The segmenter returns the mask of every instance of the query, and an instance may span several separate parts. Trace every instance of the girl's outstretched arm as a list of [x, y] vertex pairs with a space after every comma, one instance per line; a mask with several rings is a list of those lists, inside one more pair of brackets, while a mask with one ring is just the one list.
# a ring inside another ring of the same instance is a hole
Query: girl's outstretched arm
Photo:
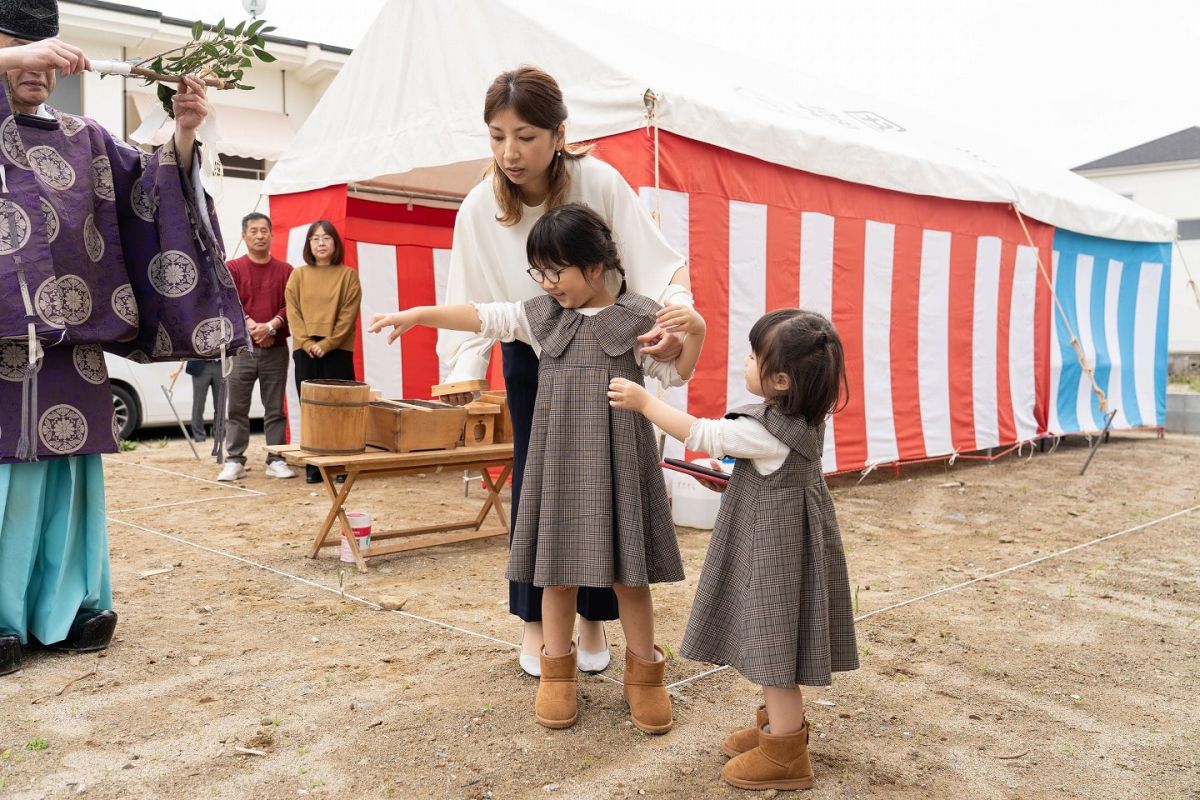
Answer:
[[400, 336], [417, 325], [423, 325], [429, 327], [479, 333], [483, 325], [475, 306], [470, 304], [443, 306], [421, 306], [389, 314], [374, 314], [368, 332], [378, 333], [388, 326], [394, 328], [388, 337], [388, 344], [392, 343]]
[[611, 407], [639, 412], [668, 434], [681, 441], [686, 440], [697, 418], [683, 411], [676, 409], [650, 394], [643, 386], [623, 378], [614, 378], [610, 383], [607, 394]]

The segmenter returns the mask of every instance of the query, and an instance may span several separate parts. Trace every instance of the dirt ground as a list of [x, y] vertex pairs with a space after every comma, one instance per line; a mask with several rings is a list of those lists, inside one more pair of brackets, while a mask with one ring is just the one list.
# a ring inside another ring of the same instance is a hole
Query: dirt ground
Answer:
[[[539, 728], [531, 715], [535, 681], [520, 673], [511, 646], [519, 630], [506, 612], [502, 537], [374, 559], [366, 576], [342, 567], [333, 548], [311, 561], [306, 548], [328, 504], [318, 487], [263, 477], [257, 437], [248, 480], [217, 485], [211, 459], [196, 463], [182, 440], [105, 458], [115, 599], [121, 619], [114, 646], [101, 656], [30, 654], [23, 672], [0, 680], [0, 796], [19, 798], [294, 798], [749, 797], [719, 780], [721, 738], [752, 720], [756, 690], [730, 669], [693, 679], [709, 667], [673, 656], [667, 669], [677, 724], [665, 737], [646, 737], [631, 727], [618, 683], [622, 653], [620, 627], [609, 626], [614, 659], [607, 677], [584, 677], [580, 723], [564, 733]], [[1129, 434], [1105, 444], [1085, 477], [1077, 476], [1087, 451], [1069, 442], [1055, 452], [988, 464], [935, 465], [833, 482], [856, 597], [863, 668], [807, 693], [817, 798], [1200, 798], [1200, 641], [1200, 439]], [[377, 526], [428, 523], [471, 514], [483, 498], [476, 481], [465, 500], [461, 473], [370, 481], [355, 489], [349, 506], [373, 512]], [[680, 529], [688, 581], [655, 587], [659, 640], [677, 651], [710, 534]], [[408, 598], [403, 612], [382, 612], [355, 600], [384, 594]], [[1046, 556], [1042, 562], [959, 588], [962, 583]], [[1061, 550], [1125, 531], [1114, 538], [1056, 556]]]

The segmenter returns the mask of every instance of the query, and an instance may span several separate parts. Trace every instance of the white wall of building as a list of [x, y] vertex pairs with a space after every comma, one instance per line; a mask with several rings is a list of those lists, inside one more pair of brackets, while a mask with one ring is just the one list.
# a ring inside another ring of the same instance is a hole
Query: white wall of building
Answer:
[[[1178, 220], [1200, 219], [1200, 163], [1177, 164], [1081, 172], [1084, 176], [1113, 191], [1129, 197], [1136, 203]], [[1180, 241], [1181, 260], [1179, 250], [1173, 251], [1168, 350], [1173, 353], [1200, 353], [1200, 307], [1190, 287], [1183, 261], [1190, 267], [1193, 276], [1200, 282], [1200, 240]]]

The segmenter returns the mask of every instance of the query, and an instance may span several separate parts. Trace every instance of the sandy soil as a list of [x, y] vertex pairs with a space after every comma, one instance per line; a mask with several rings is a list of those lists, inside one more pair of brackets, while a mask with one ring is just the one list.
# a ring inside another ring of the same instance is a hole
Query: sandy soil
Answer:
[[[607, 677], [584, 678], [580, 724], [565, 733], [540, 729], [531, 714], [535, 682], [519, 673], [511, 646], [519, 631], [505, 610], [503, 538], [451, 545], [373, 560], [368, 575], [342, 568], [333, 549], [310, 561], [305, 552], [328, 504], [316, 486], [265, 478], [258, 463], [239, 487], [213, 483], [217, 467], [193, 460], [183, 441], [106, 458], [116, 604], [121, 617], [114, 646], [101, 656], [30, 654], [23, 672], [0, 680], [0, 797], [290, 798], [743, 797], [719, 780], [721, 738], [749, 722], [758, 699], [753, 687], [730, 670], [693, 679], [708, 666], [672, 658], [676, 728], [664, 737], [645, 737], [630, 726], [618, 683], [622, 652], [619, 626], [609, 626], [614, 660]], [[934, 465], [833, 483], [858, 604], [863, 668], [807, 695], [817, 784], [810, 798], [1200, 798], [1200, 681], [1200, 438], [1124, 435], [1109, 442], [1082, 479], [1083, 446], [1066, 444], [1053, 453], [986, 464]], [[460, 474], [365, 482], [349, 504], [375, 513], [377, 525], [416, 524], [472, 514], [482, 499], [476, 482], [465, 500]], [[654, 589], [661, 642], [677, 651], [709, 534], [680, 529], [688, 581]], [[355, 600], [385, 594], [408, 598], [403, 612], [377, 611]], [[1046, 556], [1045, 561], [963, 587], [959, 584]], [[1146, 527], [1058, 556], [1056, 552], [1138, 526]], [[888, 607], [943, 589], [943, 593], [892, 609]]]

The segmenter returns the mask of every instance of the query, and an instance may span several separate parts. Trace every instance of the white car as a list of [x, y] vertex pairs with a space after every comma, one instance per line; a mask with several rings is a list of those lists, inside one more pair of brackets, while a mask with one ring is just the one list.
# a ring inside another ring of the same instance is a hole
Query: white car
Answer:
[[[179, 426], [171, 407], [172, 402], [184, 424], [190, 426], [192, 403], [192, 378], [183, 371], [184, 361], [141, 364], [105, 352], [105, 362], [108, 370], [120, 439], [128, 439], [140, 428]], [[264, 411], [257, 386], [251, 397], [250, 419], [263, 419]], [[210, 423], [214, 417], [211, 393], [206, 402], [205, 420]], [[170, 404], [163, 387], [171, 388], [172, 374], [179, 373], [172, 389]]]

